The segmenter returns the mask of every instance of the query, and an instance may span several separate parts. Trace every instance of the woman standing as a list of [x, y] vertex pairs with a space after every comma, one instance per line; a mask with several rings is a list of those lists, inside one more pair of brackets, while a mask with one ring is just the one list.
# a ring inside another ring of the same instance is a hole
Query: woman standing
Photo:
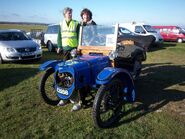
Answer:
[[80, 24], [82, 26], [84, 26], [83, 34], [82, 38], [83, 36], [83, 40], [82, 45], [87, 46], [91, 45], [95, 45], [94, 40], [95, 40], [96, 32], [96, 25], [95, 27], [96, 23], [92, 20], [92, 12], [88, 9], [86, 8], [82, 10], [80, 15], [81, 15], [82, 20]]
[[81, 25], [83, 26], [92, 25], [96, 25], [96, 24], [92, 19], [92, 12], [88, 9], [86, 8], [82, 10], [81, 13], [81, 19], [82, 17]]

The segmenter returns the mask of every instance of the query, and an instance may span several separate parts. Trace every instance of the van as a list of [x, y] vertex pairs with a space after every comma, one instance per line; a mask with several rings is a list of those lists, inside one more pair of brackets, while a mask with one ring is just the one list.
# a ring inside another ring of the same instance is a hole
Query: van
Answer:
[[181, 28], [177, 26], [153, 26], [154, 28], [158, 30], [163, 38], [164, 41], [175, 41], [179, 43], [183, 43], [181, 42], [185, 41], [185, 31]]
[[124, 27], [135, 33], [139, 35], [146, 36], [151, 35], [155, 37], [155, 41], [153, 45], [160, 46], [161, 46], [162, 43], [163, 45], [163, 39], [159, 32], [157, 32], [152, 26], [142, 23], [138, 23], [135, 22], [131, 23], [123, 23], [118, 26], [123, 27]]
[[48, 27], [46, 33], [44, 35], [44, 44], [45, 42], [47, 49], [48, 47], [48, 51], [53, 52], [51, 51], [55, 51], [55, 49], [57, 46], [57, 39], [60, 25], [58, 24], [51, 24], [53, 25], [48, 25]]

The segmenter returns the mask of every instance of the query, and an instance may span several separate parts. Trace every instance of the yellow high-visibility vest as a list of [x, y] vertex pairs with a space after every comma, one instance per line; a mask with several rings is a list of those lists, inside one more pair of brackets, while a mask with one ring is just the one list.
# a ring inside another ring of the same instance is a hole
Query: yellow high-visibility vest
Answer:
[[65, 20], [62, 20], [64, 21], [60, 24], [61, 28], [62, 44], [63, 48], [64, 47], [68, 46], [73, 48], [76, 47], [77, 47], [78, 43], [77, 33], [76, 31], [78, 23], [77, 21], [73, 20], [70, 21], [69, 26], [67, 26], [67, 24]]

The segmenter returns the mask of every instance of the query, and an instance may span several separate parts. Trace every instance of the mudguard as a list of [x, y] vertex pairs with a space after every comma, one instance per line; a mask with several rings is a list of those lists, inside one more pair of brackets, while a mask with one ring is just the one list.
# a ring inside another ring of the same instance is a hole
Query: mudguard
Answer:
[[104, 70], [99, 73], [96, 80], [96, 83], [100, 85], [104, 85], [110, 83], [110, 81], [114, 78], [118, 78], [122, 80], [125, 85], [124, 89], [123, 87], [123, 92], [125, 95], [124, 99], [129, 102], [134, 102], [135, 100], [136, 92], [132, 76], [131, 75], [127, 70], [120, 68], [106, 67], [108, 68], [104, 68]]
[[39, 69], [42, 71], [43, 71], [51, 67], [51, 68], [55, 69], [55, 66], [59, 63], [63, 61], [59, 60], [51, 60], [49, 61], [48, 61], [42, 64]]

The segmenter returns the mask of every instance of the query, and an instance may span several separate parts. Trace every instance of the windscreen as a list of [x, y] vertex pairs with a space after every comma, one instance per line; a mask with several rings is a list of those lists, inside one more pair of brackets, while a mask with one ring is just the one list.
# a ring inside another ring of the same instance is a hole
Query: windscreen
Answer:
[[179, 33], [185, 34], [185, 29], [178, 27], [177, 28], [179, 31]]
[[29, 37], [24, 34], [25, 33], [19, 32], [1, 32], [0, 35], [0, 41], [10, 41], [25, 40], [29, 40]]
[[183, 29], [181, 29], [181, 33], [185, 34], [185, 30]]
[[84, 26], [82, 32], [82, 40], [81, 45], [84, 46], [114, 46], [116, 41], [115, 28], [114, 26], [109, 26], [95, 25], [92, 25], [88, 26]]
[[143, 25], [144, 27], [147, 31], [148, 32], [152, 32], [156, 33], [156, 30], [149, 25]]

